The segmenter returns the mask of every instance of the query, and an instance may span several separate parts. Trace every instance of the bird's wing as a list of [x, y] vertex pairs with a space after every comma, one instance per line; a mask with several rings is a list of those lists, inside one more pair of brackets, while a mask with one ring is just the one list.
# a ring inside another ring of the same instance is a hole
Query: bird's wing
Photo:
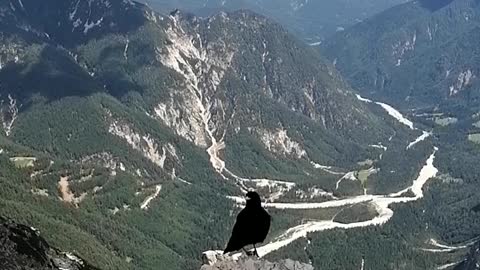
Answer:
[[267, 228], [267, 232], [269, 231], [271, 223], [272, 217], [268, 214], [269, 213], [265, 211], [266, 213], [267, 219], [266, 217], [267, 221], [267, 225], [268, 223]]
[[271, 217], [268, 212], [264, 209], [262, 209], [263, 211], [263, 226], [262, 224], [263, 233], [262, 231], [263, 236], [262, 243], [266, 238], [266, 237], [268, 234], [271, 224]]
[[235, 251], [241, 249], [244, 245], [246, 235], [247, 237], [248, 231], [248, 221], [247, 210], [246, 212], [245, 209], [239, 213], [237, 217], [236, 222], [233, 228], [231, 237], [229, 241], [225, 250], [225, 252]]

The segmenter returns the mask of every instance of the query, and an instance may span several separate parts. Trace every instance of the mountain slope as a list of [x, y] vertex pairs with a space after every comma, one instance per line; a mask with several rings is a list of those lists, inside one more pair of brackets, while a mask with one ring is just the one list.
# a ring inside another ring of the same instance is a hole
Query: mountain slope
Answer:
[[[322, 51], [362, 95], [386, 101], [411, 113], [407, 117], [430, 127], [436, 145], [440, 148], [435, 163], [440, 173], [426, 188], [426, 199], [414, 206], [401, 209], [383, 229], [391, 236], [407, 224], [415, 240], [402, 242], [408, 245], [413, 243], [413, 250], [420, 250], [419, 254], [406, 255], [400, 251], [405, 257], [416, 257], [416, 263], [406, 266], [410, 269], [474, 269], [478, 237], [480, 230], [478, 203], [479, 170], [477, 165], [479, 157], [478, 130], [479, 111], [478, 88], [478, 1], [455, 0], [451, 1], [417, 1], [395, 7], [349, 29], [326, 42]], [[335, 242], [339, 250], [324, 256], [324, 263], [332, 262], [327, 258], [335, 258], [341, 254], [348, 253], [352, 245], [358, 246], [365, 242], [370, 243], [365, 248], [381, 244], [382, 239], [374, 232], [365, 230], [364, 236], [357, 238], [359, 234], [337, 232], [328, 236], [323, 245], [327, 244], [340, 237], [347, 239], [343, 244]], [[365, 266], [376, 261], [375, 255], [365, 256], [359, 252], [356, 263], [365, 258]], [[405, 267], [409, 260], [398, 260], [396, 268]], [[322, 244], [317, 237], [311, 240], [321, 246], [310, 253], [320, 252]], [[408, 234], [402, 233], [402, 239], [409, 238]]]
[[[365, 111], [366, 107], [348, 92], [349, 88], [329, 66], [322, 64], [320, 59], [301, 44], [293, 41], [275, 25], [262, 18], [246, 13], [237, 13], [228, 18], [223, 14], [204, 20], [176, 15], [163, 21], [157, 16], [146, 12], [145, 25], [130, 35], [96, 39], [82, 45], [73, 53], [65, 43], [65, 49], [48, 47], [38, 50], [39, 68], [32, 68], [27, 72], [19, 72], [26, 77], [17, 78], [6, 69], [3, 89], [21, 89], [21, 84], [33, 84], [33, 80], [49, 78], [45, 85], [37, 82], [32, 92], [38, 92], [49, 99], [61, 97], [62, 90], [51, 93], [52, 76], [45, 74], [36, 75], [37, 70], [58, 73], [59, 66], [71, 65], [72, 71], [67, 75], [77, 74], [84, 83], [73, 83], [83, 89], [73, 90], [68, 94], [84, 95], [104, 91], [127, 102], [136, 103], [146, 113], [174, 130], [177, 134], [201, 147], [208, 147], [213, 138], [220, 143], [224, 133], [231, 137], [247, 128], [247, 136], [261, 137], [285, 129], [285, 125], [299, 122], [283, 123], [285, 119], [261, 119], [270, 115], [269, 110], [259, 107], [252, 112], [254, 104], [264, 104], [283, 109], [286, 114], [304, 116], [305, 125], [315, 126], [314, 132], [339, 148], [358, 147], [349, 143], [332, 141], [333, 136], [340, 134], [357, 143], [375, 143], [380, 136], [388, 137], [392, 131], [381, 129], [382, 122], [378, 117]], [[340, 160], [339, 156], [330, 151], [320, 151], [334, 156], [311, 157], [317, 161]], [[241, 40], [248, 40], [254, 32], [258, 32], [258, 43], [250, 46], [243, 45]], [[226, 31], [211, 37], [208, 31], [209, 27]], [[262, 121], [278, 124], [268, 127], [254, 128]], [[95, 33], [88, 33], [77, 42], [82, 43], [83, 38], [99, 38]], [[135, 100], [132, 89], [142, 93], [141, 100]], [[255, 21], [252, 26], [242, 27], [242, 21]], [[21, 96], [15, 96], [19, 103], [29, 102]], [[145, 77], [145, 72], [153, 72], [157, 78]], [[65, 77], [59, 76], [59, 88], [67, 87], [60, 84]], [[251, 121], [251, 113], [257, 114], [258, 119]], [[238, 29], [242, 35], [230, 35]], [[185, 86], [190, 91], [177, 91]], [[291, 56], [289, 50], [298, 52]], [[36, 27], [43, 28], [41, 24], [35, 23]], [[261, 99], [253, 102], [253, 96]], [[141, 47], [142, 55], [136, 53]], [[78, 18], [87, 21], [95, 19]], [[99, 26], [99, 32], [106, 31]], [[20, 94], [25, 95], [30, 89]], [[3, 95], [10, 95], [6, 90]], [[26, 2], [25, 8], [30, 9]]]
[[351, 28], [343, 33], [337, 35], [323, 45], [323, 53], [336, 63], [336, 66], [359, 91], [406, 107], [434, 106], [440, 104], [446, 104], [452, 106], [473, 107], [473, 112], [478, 105], [477, 67], [478, 51], [476, 45], [478, 41], [478, 16], [479, 8], [478, 1], [466, 0], [456, 0], [454, 1], [416, 1], [395, 7]]

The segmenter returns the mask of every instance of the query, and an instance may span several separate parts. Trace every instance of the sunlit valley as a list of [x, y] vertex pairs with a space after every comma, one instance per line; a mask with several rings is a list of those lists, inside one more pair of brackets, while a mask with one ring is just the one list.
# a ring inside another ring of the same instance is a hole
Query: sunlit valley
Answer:
[[258, 247], [258, 261], [269, 267], [267, 262], [293, 261], [310, 269], [448, 269], [463, 270], [478, 269], [480, 237], [480, 90], [479, 37], [480, 2], [473, 0], [382, 1], [378, 0], [336, 1], [293, 0], [271, 1], [194, 1], [150, 0], [146, 3], [126, 0], [0, 0], [0, 244], [0, 269], [142, 269], [197, 270], [223, 260], [242, 261], [246, 254], [222, 255], [238, 213], [246, 205], [245, 190], [257, 190], [272, 218], [269, 235]]

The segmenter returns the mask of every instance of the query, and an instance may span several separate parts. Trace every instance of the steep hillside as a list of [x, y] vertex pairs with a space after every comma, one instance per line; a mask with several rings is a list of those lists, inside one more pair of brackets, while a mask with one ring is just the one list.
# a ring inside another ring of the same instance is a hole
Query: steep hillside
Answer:
[[477, 0], [455, 0], [453, 1], [416, 1], [395, 7], [351, 28], [344, 32], [340, 33], [324, 44], [323, 51], [350, 82], [363, 93], [383, 99], [403, 107], [415, 108], [429, 106], [444, 105], [469, 109], [473, 112], [478, 108], [478, 52], [479, 16], [480, 7]]
[[[222, 13], [206, 20], [178, 13], [165, 17], [153, 13], [139, 4], [109, 8], [107, 13], [98, 12], [106, 3], [96, 1], [90, 6], [72, 5], [63, 16], [74, 26], [64, 28], [67, 35], [73, 33], [66, 44], [61, 42], [65, 35], [43, 32], [44, 39], [31, 41], [14, 34], [5, 36], [6, 44], [15, 55], [14, 64], [2, 69], [2, 95], [4, 99], [6, 133], [26, 146], [63, 155], [69, 158], [79, 158], [90, 153], [84, 148], [80, 153], [67, 149], [77, 144], [58, 127], [51, 136], [64, 136], [54, 144], [46, 140], [29, 141], [30, 132], [39, 133], [36, 129], [15, 128], [14, 121], [19, 125], [28, 125], [39, 113], [27, 114], [42, 103], [62, 109], [64, 102], [51, 102], [69, 96], [106, 98], [105, 93], [115, 98], [109, 102], [138, 111], [147, 122], [152, 122], [198, 147], [207, 149], [216, 170], [223, 171], [223, 160], [234, 163], [231, 172], [242, 172], [263, 177], [273, 172], [251, 167], [231, 160], [236, 155], [235, 150], [249, 152], [245, 147], [264, 148], [256, 156], [270, 163], [304, 161], [306, 166], [311, 167], [310, 162], [340, 166], [349, 166], [365, 159], [370, 151], [368, 145], [387, 140], [394, 131], [382, 118], [374, 114], [350, 92], [349, 86], [311, 50], [293, 39], [279, 27], [264, 18], [247, 12]], [[117, 115], [113, 108], [103, 105], [104, 113], [93, 101], [84, 105], [103, 115], [107, 123], [88, 124], [97, 127], [104, 126], [111, 136], [123, 138], [132, 129], [122, 115]], [[117, 28], [115, 20], [124, 16], [124, 10], [137, 9], [133, 14], [143, 13], [144, 21], [135, 32]], [[38, 17], [27, 33], [38, 38], [49, 23], [38, 23]], [[102, 21], [98, 25], [76, 33], [76, 21]], [[25, 10], [51, 9], [23, 4]], [[112, 17], [112, 21], [105, 26], [103, 19]], [[116, 9], [120, 10], [118, 16], [111, 15]], [[67, 99], [84, 104], [85, 100]], [[151, 159], [162, 159], [154, 153]], [[78, 46], [69, 45], [77, 39]], [[19, 20], [15, 14], [12, 24]], [[22, 116], [15, 107], [26, 113]], [[81, 141], [84, 136], [73, 136]], [[93, 13], [82, 9], [93, 9]]]
[[0, 265], [1, 269], [6, 269], [10, 270], [23, 269], [41, 270], [45, 269], [82, 270], [93, 270], [95, 269], [76, 256], [70, 253], [66, 253], [56, 250], [48, 245], [48, 243], [40, 236], [40, 232], [34, 228], [8, 221], [0, 217], [0, 241], [2, 245], [0, 248]]
[[[10, 0], [0, 2], [0, 110], [2, 129], [0, 135], [0, 214], [40, 229], [47, 240], [62, 250], [73, 251], [102, 269], [175, 269], [199, 269], [202, 251], [223, 248], [239, 204], [238, 197], [248, 188], [256, 188], [277, 213], [267, 245], [263, 249], [265, 254], [286, 247], [299, 238], [299, 234], [279, 246], [287, 230], [305, 223], [305, 215], [314, 220], [331, 219], [335, 226], [343, 222], [358, 224], [359, 213], [365, 213], [368, 225], [377, 226], [394, 216], [389, 204], [419, 200], [418, 186], [411, 186], [425, 162], [432, 159], [432, 144], [422, 126], [413, 123], [387, 104], [372, 102], [355, 95], [340, 75], [313, 50], [264, 17], [245, 11], [222, 13], [204, 19], [179, 12], [162, 16], [141, 3], [125, 0], [76, 0], [62, 1]], [[297, 212], [288, 203], [320, 203], [320, 209], [325, 202], [334, 206], [326, 212], [316, 208], [311, 213]], [[358, 211], [346, 211], [335, 220], [337, 214], [359, 201], [367, 207]], [[409, 189], [415, 190], [415, 197], [403, 198]], [[378, 203], [386, 194], [390, 197], [387, 202]]]
[[[478, 22], [479, 2], [466, 0], [417, 1], [392, 8], [337, 35], [323, 45], [322, 51], [361, 94], [393, 104], [407, 112], [409, 118], [430, 128], [439, 150], [434, 165], [440, 170], [437, 176], [426, 188], [425, 199], [413, 207], [400, 209], [392, 219], [383, 229], [384, 233], [388, 232], [389, 242], [396, 242], [396, 234], [408, 223], [409, 233], [402, 232], [401, 239], [411, 239], [402, 243], [408, 246], [413, 243], [413, 253], [400, 246], [389, 246], [377, 232], [366, 230], [362, 236], [351, 233], [336, 232], [321, 240], [313, 237], [312, 242], [317, 244], [312, 253], [321, 251], [321, 244], [328, 244], [343, 236], [349, 240], [342, 244], [336, 241], [335, 250], [324, 255], [320, 265], [331, 263], [330, 259], [351, 252], [351, 247], [370, 243], [363, 248], [389, 250], [406, 259], [390, 260], [396, 268], [407, 267], [411, 269], [475, 269], [475, 252], [480, 231], [479, 197], [478, 192], [480, 170], [477, 164], [480, 160], [478, 78]], [[345, 264], [358, 265], [363, 258], [367, 269], [369, 263], [378, 262], [380, 254], [367, 253], [364, 258], [359, 251], [356, 261]]]

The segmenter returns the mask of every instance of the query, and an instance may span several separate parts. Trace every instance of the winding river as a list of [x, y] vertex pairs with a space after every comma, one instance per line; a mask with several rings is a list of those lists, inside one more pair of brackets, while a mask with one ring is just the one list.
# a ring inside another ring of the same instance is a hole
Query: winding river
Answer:
[[[384, 224], [392, 218], [394, 213], [390, 206], [396, 204], [414, 202], [424, 197], [423, 188], [428, 181], [437, 175], [438, 169], [433, 165], [438, 148], [435, 147], [420, 171], [418, 176], [409, 187], [394, 193], [383, 195], [371, 195], [367, 194], [340, 199], [336, 199], [319, 203], [281, 203], [269, 202], [264, 204], [265, 208], [286, 209], [323, 209], [350, 206], [362, 203], [367, 203], [371, 205], [376, 209], [377, 215], [369, 220], [359, 222], [345, 223], [340, 223], [333, 220], [326, 220], [310, 221], [290, 228], [270, 242], [256, 249], [261, 257], [288, 245], [301, 238], [306, 238], [308, 233], [318, 232], [335, 229], [349, 229], [372, 226], [379, 226]], [[225, 162], [221, 160], [216, 150], [225, 148], [223, 141], [219, 142], [212, 138], [212, 144], [208, 152], [211, 158], [212, 164], [225, 179], [229, 177], [223, 174], [225, 172], [238, 181], [243, 182], [258, 182], [264, 185], [277, 185], [280, 183], [284, 184], [288, 190], [294, 187], [294, 183], [263, 179], [247, 179], [235, 175], [225, 168]], [[400, 123], [412, 130], [417, 130], [412, 122], [406, 118], [398, 111], [389, 105], [382, 103], [369, 100], [357, 95], [358, 99], [363, 102], [376, 104], [382, 107], [390, 116], [394, 118]], [[431, 135], [430, 133], [423, 131], [421, 135], [407, 146], [407, 150]], [[239, 205], [245, 205], [245, 198], [230, 196], [226, 196], [230, 199], [234, 201]], [[241, 252], [233, 255], [234, 259], [241, 255]], [[410, 196], [405, 195], [411, 190]]]
[[[433, 164], [438, 149], [435, 148], [423, 167], [420, 172], [418, 177], [413, 182], [411, 186], [401, 192], [394, 193], [386, 195], [364, 195], [338, 200], [319, 203], [268, 203], [264, 206], [268, 208], [287, 209], [315, 209], [330, 208], [353, 205], [368, 202], [374, 206], [378, 214], [377, 216], [370, 220], [360, 222], [348, 223], [341, 223], [331, 220], [315, 221], [311, 221], [291, 228], [271, 242], [257, 249], [260, 257], [286, 246], [296, 240], [307, 236], [308, 233], [318, 232], [337, 228], [344, 229], [383, 225], [392, 218], [394, 212], [388, 207], [393, 204], [413, 202], [420, 199], [424, 196], [422, 188], [430, 179], [436, 176], [438, 172], [437, 168]], [[411, 190], [414, 196], [410, 197], [401, 195]]]

